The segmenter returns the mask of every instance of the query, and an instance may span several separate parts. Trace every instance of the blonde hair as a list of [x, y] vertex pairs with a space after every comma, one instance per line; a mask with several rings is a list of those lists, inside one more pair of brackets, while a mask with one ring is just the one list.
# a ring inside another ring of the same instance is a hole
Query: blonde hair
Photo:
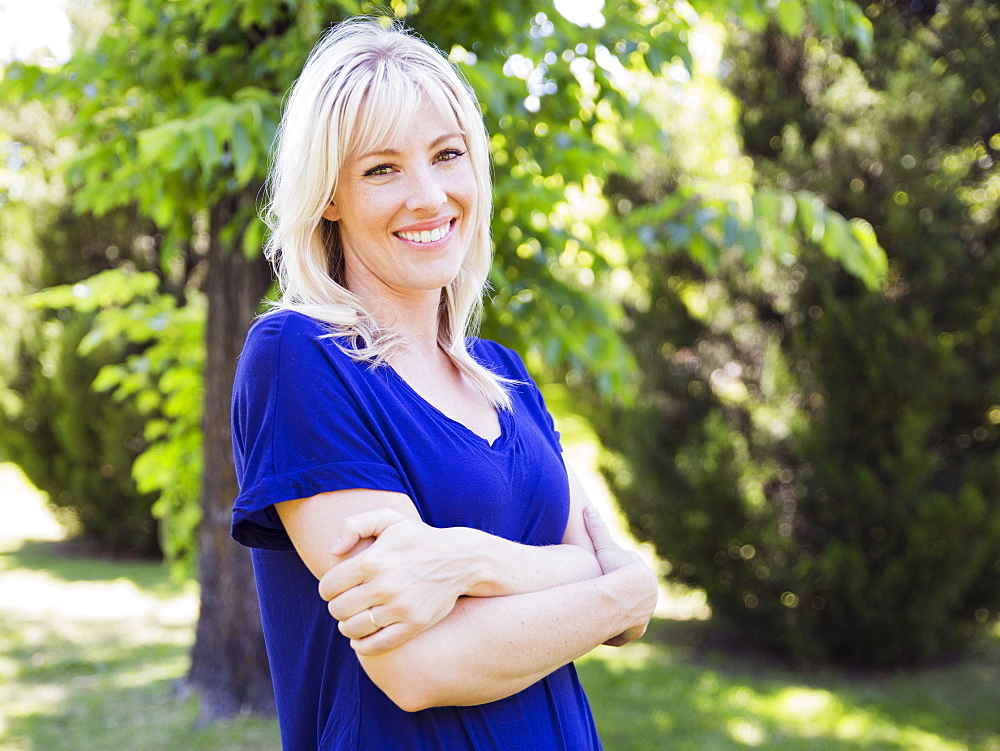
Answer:
[[350, 357], [376, 365], [407, 342], [399, 334], [379, 324], [357, 295], [347, 289], [344, 277], [344, 260], [338, 225], [321, 216], [336, 190], [342, 163], [363, 144], [390, 142], [409, 125], [413, 113], [425, 103], [455, 120], [463, 134], [478, 188], [478, 198], [470, 214], [471, 244], [457, 277], [443, 289], [438, 322], [438, 343], [457, 367], [495, 407], [510, 409], [511, 401], [505, 386], [509, 381], [474, 361], [466, 347], [466, 339], [477, 327], [492, 260], [490, 229], [492, 198], [488, 139], [479, 105], [467, 82], [441, 52], [396, 23], [386, 26], [369, 17], [342, 22], [328, 30], [315, 46], [289, 96], [275, 142], [274, 160], [267, 184], [269, 201], [263, 217], [271, 231], [264, 250], [278, 275], [280, 297], [273, 308], [298, 311], [330, 325], [333, 336], [346, 337], [351, 346], [342, 348]]

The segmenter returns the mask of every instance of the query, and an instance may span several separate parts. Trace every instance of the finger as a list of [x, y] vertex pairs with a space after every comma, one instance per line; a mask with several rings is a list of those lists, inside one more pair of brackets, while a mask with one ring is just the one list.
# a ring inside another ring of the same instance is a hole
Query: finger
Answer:
[[597, 510], [593, 506], [589, 506], [584, 509], [584, 518], [586, 529], [597, 552], [611, 548], [615, 548], [619, 547], [613, 538], [609, 529]]
[[366, 538], [376, 538], [392, 525], [406, 519], [403, 515], [393, 509], [385, 507], [350, 516], [344, 521], [338, 537], [331, 549], [331, 553], [338, 556], [345, 555], [361, 541]]
[[386, 652], [399, 646], [414, 637], [419, 631], [404, 623], [394, 623], [366, 637], [351, 640], [351, 646], [359, 655], [372, 656]]
[[353, 588], [360, 586], [367, 581], [367, 577], [362, 567], [352, 560], [346, 560], [329, 569], [319, 581], [319, 593], [323, 600], [330, 601]]
[[389, 625], [396, 625], [391, 623], [383, 624], [378, 618], [391, 619], [390, 615], [381, 608], [376, 606], [360, 612], [344, 620], [339, 620], [338, 629], [343, 635], [353, 640], [365, 639], [374, 635]]
[[327, 607], [331, 615], [338, 620], [342, 621], [363, 613], [376, 605], [384, 604], [387, 600], [380, 596], [369, 586], [360, 586], [352, 589], [330, 600]]

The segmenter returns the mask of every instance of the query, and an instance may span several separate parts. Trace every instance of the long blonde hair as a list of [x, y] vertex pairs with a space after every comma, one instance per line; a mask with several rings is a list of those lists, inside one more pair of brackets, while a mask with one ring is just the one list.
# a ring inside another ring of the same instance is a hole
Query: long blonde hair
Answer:
[[457, 367], [495, 407], [510, 409], [511, 401], [504, 384], [511, 382], [477, 363], [466, 350], [466, 337], [476, 330], [492, 260], [490, 229], [492, 198], [488, 139], [479, 105], [467, 82], [441, 52], [396, 23], [386, 26], [369, 17], [344, 21], [326, 32], [312, 51], [301, 74], [291, 89], [275, 142], [274, 160], [267, 184], [269, 200], [263, 217], [271, 231], [264, 252], [277, 271], [281, 298], [272, 307], [298, 311], [330, 325], [333, 336], [344, 337], [351, 345], [342, 349], [352, 358], [377, 364], [406, 342], [399, 334], [379, 324], [360, 298], [345, 287], [343, 253], [338, 224], [321, 216], [335, 192], [342, 163], [363, 143], [387, 143], [405, 128], [418, 107], [425, 102], [456, 121], [463, 134], [478, 188], [478, 199], [470, 214], [471, 244], [457, 277], [443, 290], [438, 323], [438, 342]]

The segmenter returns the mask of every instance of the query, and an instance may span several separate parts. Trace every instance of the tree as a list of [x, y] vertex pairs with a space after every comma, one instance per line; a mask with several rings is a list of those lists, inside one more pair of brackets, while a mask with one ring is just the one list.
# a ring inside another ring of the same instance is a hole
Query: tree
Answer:
[[886, 286], [866, 287], [814, 248], [747, 269], [732, 261], [709, 277], [685, 258], [650, 255], [655, 268], [648, 309], [631, 310], [627, 337], [640, 365], [644, 397], [600, 431], [619, 453], [608, 474], [638, 534], [654, 541], [676, 577], [705, 589], [715, 612], [745, 635], [798, 657], [883, 666], [924, 660], [961, 645], [1000, 607], [997, 441], [997, 267], [987, 249], [997, 244], [997, 110], [1000, 94], [986, 54], [1000, 32], [1000, 14], [992, 4], [940, 2], [930, 15], [890, 3], [865, 4], [876, 28], [871, 56], [860, 56], [847, 41], [789, 38], [774, 27], [761, 34], [734, 33], [727, 83], [739, 98], [742, 130], [758, 170], [757, 183], [823, 199], [798, 208], [826, 206], [864, 218], [878, 233], [889, 260]]
[[[191, 270], [189, 285], [203, 288], [207, 302], [201, 540], [202, 608], [189, 682], [203, 694], [205, 716], [266, 707], [270, 697], [246, 553], [228, 541], [229, 504], [237, 492], [232, 478], [227, 407], [234, 363], [250, 320], [270, 281], [257, 252], [263, 232], [254, 210], [282, 97], [324, 25], [371, 7], [361, 2], [239, 0], [229, 3], [200, 0], [146, 4], [109, 0], [113, 20], [95, 47], [80, 50], [57, 76], [21, 65], [8, 71], [5, 87], [23, 97], [64, 98], [76, 112], [74, 135], [84, 146], [67, 170], [77, 209], [101, 216], [116, 206], [133, 204], [160, 229], [159, 253], [163, 267], [178, 263]], [[636, 108], [632, 74], [657, 75], [665, 64], [689, 58], [686, 39], [693, 15], [647, 2], [625, 1], [596, 28], [582, 28], [563, 19], [549, 4], [520, 0], [498, 4], [393, 0], [391, 8], [460, 62], [481, 95], [494, 142], [498, 179], [494, 230], [499, 253], [493, 276], [497, 289], [485, 327], [490, 334], [525, 347], [535, 368], [543, 362], [627, 361], [610, 326], [616, 308], [596, 295], [623, 257], [615, 220], [602, 197], [602, 176], [610, 167], [635, 171], [618, 135], [643, 131], [644, 114]], [[829, 28], [854, 28], [863, 38], [866, 22], [841, 0], [782, 0], [782, 19], [792, 27], [803, 22], [802, 8], [810, 7]], [[723, 14], [735, 7], [759, 23], [767, 2], [706, 1], [696, 4]], [[567, 318], [586, 316], [600, 325], [568, 325]]]
[[60, 117], [33, 103], [23, 107], [0, 107], [0, 252], [0, 294], [3, 298], [0, 385], [0, 454], [18, 463], [35, 485], [47, 493], [52, 504], [68, 511], [87, 544], [107, 552], [154, 555], [158, 548], [156, 525], [150, 513], [152, 496], [138, 492], [131, 474], [132, 462], [143, 449], [141, 417], [133, 407], [110, 404], [89, 385], [103, 365], [121, 360], [129, 351], [122, 341], [107, 342], [82, 357], [77, 347], [93, 325], [93, 314], [72, 316], [69, 307], [59, 305], [47, 310], [21, 303], [23, 296], [52, 285], [72, 283], [122, 262], [142, 265], [147, 259], [133, 247], [132, 238], [141, 227], [128, 210], [119, 210], [100, 221], [71, 213], [52, 169], [58, 149], [66, 150], [56, 137]]

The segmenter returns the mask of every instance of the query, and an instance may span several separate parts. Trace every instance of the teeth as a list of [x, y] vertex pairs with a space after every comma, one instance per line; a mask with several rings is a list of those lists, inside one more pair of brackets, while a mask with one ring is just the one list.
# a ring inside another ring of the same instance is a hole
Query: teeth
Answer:
[[450, 228], [450, 222], [442, 225], [434, 230], [417, 232], [396, 232], [397, 236], [410, 242], [423, 243], [428, 243], [435, 242], [443, 238], [448, 232]]

